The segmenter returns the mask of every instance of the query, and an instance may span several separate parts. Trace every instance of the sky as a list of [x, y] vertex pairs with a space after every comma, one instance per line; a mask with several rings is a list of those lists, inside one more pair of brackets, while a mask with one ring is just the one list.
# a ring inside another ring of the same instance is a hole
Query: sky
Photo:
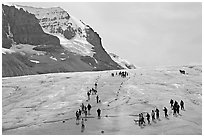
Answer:
[[167, 2], [163, 3], [151, 2], [153, 3], [147, 2], [144, 3], [140, 2], [86, 2], [79, 2], [75, 3], [71, 2], [55, 2], [45, 3], [39, 2], [33, 3], [26, 2], [22, 3], [16, 2], [16, 4], [38, 7], [60, 7], [67, 11], [69, 14], [74, 16], [93, 28], [98, 33], [102, 39], [102, 44], [106, 51], [114, 53], [134, 64], [136, 66], [156, 66], [179, 65], [202, 64], [202, 6], [201, 2], [194, 3], [180, 2], [171, 3]]

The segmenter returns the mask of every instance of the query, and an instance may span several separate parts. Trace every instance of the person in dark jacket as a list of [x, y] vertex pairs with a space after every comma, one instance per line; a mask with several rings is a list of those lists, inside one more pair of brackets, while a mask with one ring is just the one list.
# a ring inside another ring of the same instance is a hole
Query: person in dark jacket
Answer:
[[99, 96], [97, 94], [96, 98], [98, 104], [99, 102]]
[[153, 122], [155, 119], [155, 113], [153, 109], [151, 113], [152, 119]]
[[88, 113], [90, 116], [90, 111], [92, 106], [89, 104], [87, 105]]
[[166, 119], [168, 116], [167, 111], [168, 113], [168, 111], [166, 107], [165, 106], [163, 110], [165, 114]]
[[181, 110], [184, 110], [184, 102], [181, 100], [180, 102]]
[[173, 104], [174, 102], [171, 98], [170, 102], [171, 108], [173, 108]]
[[159, 109], [157, 107], [155, 111], [156, 113], [156, 118], [159, 119]]
[[98, 116], [100, 119], [101, 113], [101, 109], [98, 108], [97, 111]]
[[146, 116], [147, 118], [148, 124], [150, 124], [150, 114], [148, 112]]

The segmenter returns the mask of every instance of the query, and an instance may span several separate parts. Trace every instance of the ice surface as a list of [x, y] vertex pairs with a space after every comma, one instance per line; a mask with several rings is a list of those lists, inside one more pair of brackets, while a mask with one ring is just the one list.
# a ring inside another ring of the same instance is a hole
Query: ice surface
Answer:
[[[63, 134], [103, 134], [107, 135], [120, 134], [156, 134], [175, 135], [179, 134], [198, 135], [202, 135], [202, 66], [197, 66], [191, 67], [185, 66], [184, 68], [188, 73], [188, 75], [183, 75], [178, 71], [183, 67], [177, 67], [152, 68], [143, 68], [132, 70], [126, 70], [130, 73], [126, 79], [119, 76], [112, 77], [111, 73], [120, 71], [86, 72], [64, 73], [26, 76], [7, 78], [2, 78], [2, 124], [3, 134], [56, 134], [54, 135]], [[138, 118], [138, 114], [142, 112], [149, 112], [156, 107], [160, 110], [160, 120], [151, 121], [151, 125], [146, 124], [144, 127], [139, 127], [133, 120]], [[92, 106], [91, 113], [85, 122], [85, 130], [81, 133], [81, 124], [76, 125], [75, 117], [75, 113], [79, 108], [82, 101], [86, 106], [89, 102]], [[180, 111], [181, 115], [173, 116], [169, 103], [170, 99], [177, 100], [179, 103], [181, 99], [185, 102], [185, 111]], [[87, 102], [87, 92], [90, 88], [94, 88], [94, 82], [98, 82], [97, 91], [102, 103], [96, 103], [96, 95], [91, 95], [91, 100]], [[165, 105], [168, 109], [169, 119], [165, 118], [162, 109]], [[98, 108], [102, 108], [102, 117], [98, 120], [96, 112]]]

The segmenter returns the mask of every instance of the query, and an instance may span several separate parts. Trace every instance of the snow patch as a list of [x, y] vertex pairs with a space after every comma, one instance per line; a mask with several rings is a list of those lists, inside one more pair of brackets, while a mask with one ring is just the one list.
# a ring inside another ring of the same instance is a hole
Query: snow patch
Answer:
[[35, 60], [29, 60], [32, 62], [37, 64], [40, 63], [39, 61]]
[[181, 87], [180, 86], [179, 84], [171, 84], [173, 85], [177, 88]]
[[6, 53], [10, 54], [15, 53], [15, 51], [11, 49], [2, 48], [2, 54], [8, 54]]
[[84, 37], [88, 36], [86, 34], [85, 28], [86, 30], [86, 25], [84, 24], [79, 20], [75, 17], [71, 15], [70, 16], [69, 22], [73, 22], [72, 23], [74, 26], [73, 27], [78, 30], [80, 28], [82, 33], [81, 36], [86, 36]]
[[64, 61], [65, 60], [67, 59], [65, 58], [60, 58], [60, 60]]
[[37, 46], [26, 44], [20, 44], [16, 45], [11, 45], [13, 46], [9, 49], [14, 51], [17, 52], [24, 54], [26, 53], [40, 56], [41, 55], [45, 55], [46, 52], [42, 51], [37, 51], [32, 49]]
[[56, 58], [52, 56], [51, 55], [50, 59], [57, 61], [57, 58]]
[[93, 57], [93, 55], [96, 53], [92, 51], [92, 49], [93, 45], [92, 45], [85, 40], [86, 39], [81, 38], [77, 35], [72, 39], [70, 40], [66, 39], [62, 34], [56, 33], [50, 33], [45, 29], [43, 29], [45, 33], [47, 33], [54, 36], [58, 37], [60, 41], [60, 44], [67, 50], [74, 53], [84, 56], [88, 56]]

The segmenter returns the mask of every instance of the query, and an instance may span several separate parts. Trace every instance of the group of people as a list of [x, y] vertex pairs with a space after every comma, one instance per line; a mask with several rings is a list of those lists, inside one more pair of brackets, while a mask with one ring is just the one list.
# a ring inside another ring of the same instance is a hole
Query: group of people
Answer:
[[[151, 116], [150, 115], [147, 111], [146, 113], [146, 117], [148, 122], [149, 125], [150, 123], [150, 116], [151, 118], [152, 116], [152, 121], [155, 121], [157, 118], [159, 121], [159, 110], [157, 107], [156, 109], [151, 111]], [[145, 124], [145, 121], [143, 113], [140, 113], [139, 116], [139, 126], [141, 126]]]
[[90, 100], [90, 95], [96, 95], [97, 94], [97, 90], [93, 88], [92, 88], [88, 91], [87, 92], [88, 100]]
[[80, 105], [81, 109], [77, 110], [76, 113], [76, 124], [80, 124], [79, 123], [80, 118], [84, 119], [82, 118], [82, 114], [86, 115], [84, 116], [86, 119], [87, 115], [90, 115], [90, 111], [92, 107], [89, 103], [86, 107], [83, 103]]
[[173, 111], [173, 115], [177, 115], [178, 114], [179, 116], [180, 113], [179, 112], [181, 106], [181, 110], [184, 110], [184, 103], [182, 99], [180, 102], [180, 106], [177, 101], [173, 101], [171, 98], [170, 103], [170, 105]]
[[99, 84], [95, 83], [94, 86], [95, 84], [95, 88], [91, 88], [88, 92], [87, 90], [87, 94], [88, 100], [86, 101], [90, 100], [90, 95], [96, 95], [97, 93], [97, 85]]
[[[84, 104], [83, 102], [80, 106], [80, 109], [77, 110], [75, 114], [76, 116], [76, 124], [78, 125], [80, 121], [81, 118], [81, 132], [83, 132], [85, 128], [84, 120], [85, 121], [86, 121], [87, 115], [91, 115], [90, 112], [92, 107], [91, 104], [87, 103], [89, 104], [85, 105]], [[88, 101], [87, 99], [88, 102], [90, 100], [90, 96], [92, 95], [96, 95], [96, 103], [100, 103], [100, 100], [98, 95], [97, 94], [97, 83], [94, 84], [95, 88], [91, 88], [88, 92], [87, 90]], [[101, 116], [101, 110], [99, 107], [96, 111], [98, 118], [102, 117]], [[81, 115], [84, 114], [84, 116]]]
[[113, 77], [117, 75], [122, 76], [120, 77], [124, 78], [128, 76], [128, 72], [124, 71], [120, 71], [119, 74], [117, 71], [114, 75], [114, 73], [111, 73], [112, 78]]
[[[159, 119], [160, 113], [160, 112], [158, 108], [155, 108], [157, 109], [151, 111], [151, 116], [150, 115], [147, 111], [146, 114], [146, 116], [143, 115], [145, 114], [141, 113], [139, 115], [139, 121], [138, 119], [139, 126], [143, 126], [145, 123], [145, 118], [143, 117], [146, 117], [146, 119], [149, 125], [150, 123], [150, 117], [151, 117], [153, 122], [157, 119], [157, 120], [161, 120]], [[180, 107], [181, 105], [181, 110], [184, 110], [184, 102], [182, 99], [180, 102], [180, 106], [179, 105], [177, 101], [173, 101], [171, 98], [170, 103], [170, 105], [173, 111], [173, 115], [179, 114], [179, 109]], [[167, 118], [168, 118], [168, 110], [165, 106], [163, 109], [164, 113], [164, 117]], [[136, 121], [138, 120], [133, 120]]]

